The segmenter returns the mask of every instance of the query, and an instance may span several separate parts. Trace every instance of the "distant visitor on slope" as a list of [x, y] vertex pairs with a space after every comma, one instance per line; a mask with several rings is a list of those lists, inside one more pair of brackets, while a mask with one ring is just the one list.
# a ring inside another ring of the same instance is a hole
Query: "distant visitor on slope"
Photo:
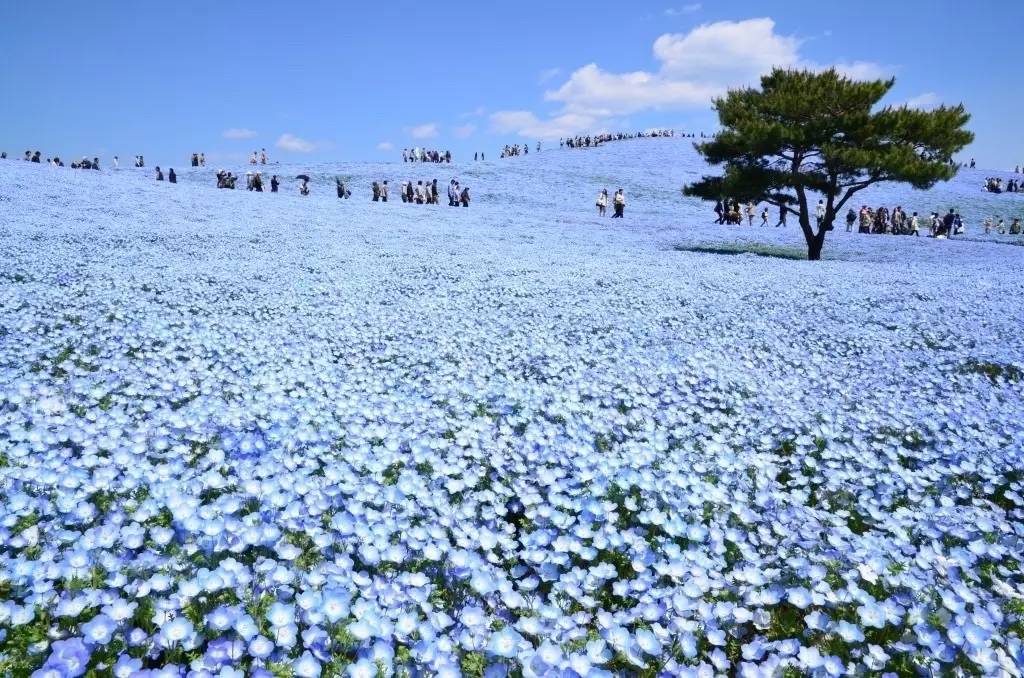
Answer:
[[768, 220], [769, 212], [767, 207], [764, 207], [761, 213], [761, 222], [760, 227], [768, 227]]
[[785, 205], [779, 205], [779, 219], [775, 227], [786, 227], [786, 222], [788, 211]]
[[261, 172], [256, 172], [253, 178], [253, 190], [256, 192], [263, 192], [263, 183], [262, 176]]
[[450, 182], [447, 192], [449, 201], [449, 206], [458, 206], [459, 202], [459, 191], [457, 182], [454, 178], [450, 180]]
[[380, 199], [380, 187], [378, 181], [373, 181], [371, 186], [372, 198], [372, 202], [378, 202]]
[[168, 172], [168, 179], [169, 183], [176, 183], [177, 178], [175, 172], [173, 168], [170, 168]]
[[116, 170], [119, 166], [119, 160], [118, 156], [115, 155], [113, 158], [113, 166]]
[[816, 216], [817, 226], [820, 228], [825, 216], [825, 207], [823, 199], [819, 199], [816, 208]]
[[857, 215], [852, 207], [850, 207], [846, 215], [846, 232], [852, 232], [853, 226], [857, 219]]
[[[308, 178], [302, 178], [300, 184], [299, 191], [301, 196], [308, 196], [310, 193], [308, 182]], [[342, 190], [339, 186], [339, 192]]]
[[[605, 216], [608, 200], [608, 192], [606, 188], [600, 191], [597, 196], [596, 204], [599, 218]], [[719, 202], [718, 208], [722, 207]]]
[[405, 202], [410, 203], [414, 203], [414, 186], [410, 180], [405, 183], [405, 192], [406, 198]]
[[271, 182], [271, 192], [275, 193], [278, 192], [279, 184], [280, 183], [277, 175], [272, 175]]
[[470, 201], [470, 196], [468, 187], [463, 187], [460, 196], [461, 206], [468, 208]]
[[156, 180], [158, 181], [162, 181], [164, 180], [164, 176], [159, 166], [156, 166]]
[[622, 218], [624, 214], [624, 209], [626, 204], [623, 189], [619, 188], [616, 192], [613, 199], [613, 203], [614, 213], [612, 218]]
[[260, 152], [260, 164], [265, 165], [267, 164], [268, 158], [265, 148], [263, 148]]
[[380, 194], [381, 202], [388, 202], [388, 195], [389, 191], [388, 180], [383, 180], [380, 190]]
[[714, 223], [720, 225], [725, 222], [725, 207], [724, 207], [721, 199], [717, 199], [713, 210], [716, 215], [716, 219]]
[[432, 181], [429, 188], [430, 192], [430, 204], [439, 204], [438, 197], [439, 199], [439, 191], [437, 185], [437, 180], [435, 177]]

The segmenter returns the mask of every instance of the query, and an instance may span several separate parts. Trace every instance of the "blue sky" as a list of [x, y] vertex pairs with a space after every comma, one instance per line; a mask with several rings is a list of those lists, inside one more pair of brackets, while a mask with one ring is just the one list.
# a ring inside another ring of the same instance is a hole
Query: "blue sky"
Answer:
[[1019, 43], [1024, 11], [1020, 3], [905, 0], [880, 2], [642, 2], [403, 2], [366, 3], [308, 2], [51, 2], [0, 2], [0, 93], [0, 148], [15, 156], [28, 149], [65, 157], [145, 154], [149, 164], [184, 164], [190, 152], [203, 150], [213, 162], [237, 161], [261, 147], [280, 160], [385, 160], [400, 156], [401, 148], [424, 144], [465, 156], [479, 149], [495, 155], [501, 144], [580, 132], [669, 126], [692, 130], [713, 129], [710, 97], [727, 87], [755, 81], [758, 73], [774, 64], [819, 67], [836, 64], [855, 76], [895, 75], [898, 81], [889, 101], [925, 106], [963, 101], [972, 114], [977, 140], [969, 151], [983, 166], [1008, 167], [1024, 162]]

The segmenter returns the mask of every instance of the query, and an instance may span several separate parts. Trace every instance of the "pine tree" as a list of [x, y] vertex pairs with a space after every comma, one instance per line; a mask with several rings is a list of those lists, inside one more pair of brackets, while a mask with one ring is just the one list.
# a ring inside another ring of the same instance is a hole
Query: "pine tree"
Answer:
[[[761, 88], [732, 90], [714, 102], [722, 129], [712, 140], [695, 145], [698, 151], [711, 165], [725, 165], [722, 176], [708, 176], [684, 189], [685, 194], [711, 200], [729, 198], [767, 202], [798, 216], [811, 260], [819, 260], [825, 237], [839, 212], [857, 192], [879, 182], [904, 182], [923, 190], [956, 175], [952, 157], [973, 140], [973, 134], [964, 128], [970, 117], [961, 105], [924, 111], [901, 106], [873, 110], [892, 87], [895, 81], [854, 81], [831, 70], [820, 72], [776, 69], [761, 79]], [[812, 225], [813, 194], [821, 195], [825, 203], [825, 219]]]

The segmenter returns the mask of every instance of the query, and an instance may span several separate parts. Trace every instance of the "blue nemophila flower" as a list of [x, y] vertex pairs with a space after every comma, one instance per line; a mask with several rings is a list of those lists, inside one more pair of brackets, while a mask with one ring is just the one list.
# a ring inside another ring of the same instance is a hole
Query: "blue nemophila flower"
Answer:
[[161, 642], [166, 646], [174, 646], [187, 640], [194, 634], [194, 629], [191, 622], [186, 617], [178, 617], [167, 621], [161, 625], [159, 635]]
[[105, 645], [109, 643], [116, 628], [118, 623], [105, 614], [98, 614], [87, 622], [81, 625], [81, 631], [86, 641], [89, 643], [97, 645]]

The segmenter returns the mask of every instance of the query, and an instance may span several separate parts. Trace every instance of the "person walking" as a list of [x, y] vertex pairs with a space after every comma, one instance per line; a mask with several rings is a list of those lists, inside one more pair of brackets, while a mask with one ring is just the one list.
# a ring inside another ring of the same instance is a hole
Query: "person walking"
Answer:
[[607, 189], [602, 189], [599, 193], [597, 197], [596, 205], [598, 210], [599, 217], [605, 217], [608, 200], [608, 194]]
[[752, 226], [753, 219], [755, 215], [756, 207], [753, 201], [749, 201], [746, 206], [745, 210], [748, 222], [748, 226]]
[[788, 210], [785, 205], [779, 205], [779, 219], [775, 228], [787, 226], [786, 221]]
[[724, 223], [725, 215], [725, 209], [721, 199], [717, 199], [715, 204], [714, 211], [717, 217], [714, 223], [720, 225]]
[[614, 213], [612, 218], [623, 218], [625, 205], [625, 201], [623, 189], [619, 188], [616, 192], [613, 199], [613, 203]]
[[823, 199], [819, 199], [818, 203], [816, 207], [816, 218], [817, 226], [820, 228], [825, 217], [825, 207]]

